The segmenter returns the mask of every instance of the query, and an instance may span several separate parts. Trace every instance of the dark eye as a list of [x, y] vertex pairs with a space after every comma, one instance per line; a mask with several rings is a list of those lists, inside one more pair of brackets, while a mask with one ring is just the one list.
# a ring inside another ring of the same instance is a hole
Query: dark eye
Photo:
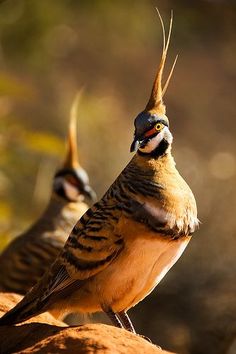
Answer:
[[156, 131], [158, 131], [162, 130], [163, 126], [163, 124], [161, 123], [157, 123], [155, 126]]

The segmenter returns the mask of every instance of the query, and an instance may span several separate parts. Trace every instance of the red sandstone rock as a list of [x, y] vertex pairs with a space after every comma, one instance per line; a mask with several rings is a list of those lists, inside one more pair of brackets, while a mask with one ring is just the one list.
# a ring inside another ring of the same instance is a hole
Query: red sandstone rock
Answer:
[[[65, 327], [64, 323], [56, 320], [54, 317], [47, 313], [35, 317], [24, 323], [16, 326], [6, 326], [0, 327], [0, 353], [4, 354], [7, 353], [35, 353], [46, 354], [50, 353], [87, 354], [139, 354], [167, 354], [168, 352], [159, 349], [144, 339], [125, 330], [116, 328], [112, 326], [101, 324], [93, 324], [71, 327]], [[20, 295], [12, 294], [0, 294], [0, 316], [21, 299]]]

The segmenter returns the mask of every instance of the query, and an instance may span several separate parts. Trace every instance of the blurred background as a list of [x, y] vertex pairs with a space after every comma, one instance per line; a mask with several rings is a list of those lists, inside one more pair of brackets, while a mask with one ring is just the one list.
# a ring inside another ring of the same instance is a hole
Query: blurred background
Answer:
[[155, 6], [159, 8], [167, 27], [169, 22], [170, 10], [174, 9], [174, 25], [166, 71], [167, 75], [177, 52], [180, 56], [165, 99], [174, 139], [173, 151], [178, 169], [192, 188], [197, 200], [201, 225], [184, 255], [152, 294], [130, 312], [138, 333], [142, 333], [164, 348], [181, 353], [235, 353], [232, 343], [236, 333], [236, 216], [236, 173], [235, 140], [236, 116], [235, 111], [236, 93], [236, 1], [204, 1], [170, 0], [160, 1], [56, 0], [6, 0], [0, 2], [0, 232], [0, 250], [16, 235], [24, 230], [41, 214], [49, 198], [52, 177], [63, 158], [70, 106], [77, 90], [83, 87], [84, 91], [78, 114], [79, 143], [81, 163], [88, 171], [92, 185], [100, 198], [130, 159], [129, 147], [132, 139], [134, 118], [144, 107], [148, 99], [161, 52], [162, 40], [161, 29]]

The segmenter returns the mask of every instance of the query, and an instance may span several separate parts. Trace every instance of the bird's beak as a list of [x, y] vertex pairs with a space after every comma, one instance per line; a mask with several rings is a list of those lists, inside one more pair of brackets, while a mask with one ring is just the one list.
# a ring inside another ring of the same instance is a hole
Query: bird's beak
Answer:
[[95, 202], [97, 200], [97, 196], [95, 192], [89, 185], [85, 185], [84, 188], [83, 192], [85, 196], [89, 198], [92, 202]]
[[130, 148], [130, 152], [137, 152], [138, 149], [142, 144], [144, 140], [145, 139], [141, 139], [135, 136]]

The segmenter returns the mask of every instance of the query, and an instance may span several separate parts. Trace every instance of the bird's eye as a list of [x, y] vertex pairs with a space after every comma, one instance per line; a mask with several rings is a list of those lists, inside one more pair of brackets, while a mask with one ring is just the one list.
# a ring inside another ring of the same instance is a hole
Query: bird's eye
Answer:
[[155, 126], [156, 131], [160, 131], [163, 127], [163, 124], [161, 123], [157, 123]]

